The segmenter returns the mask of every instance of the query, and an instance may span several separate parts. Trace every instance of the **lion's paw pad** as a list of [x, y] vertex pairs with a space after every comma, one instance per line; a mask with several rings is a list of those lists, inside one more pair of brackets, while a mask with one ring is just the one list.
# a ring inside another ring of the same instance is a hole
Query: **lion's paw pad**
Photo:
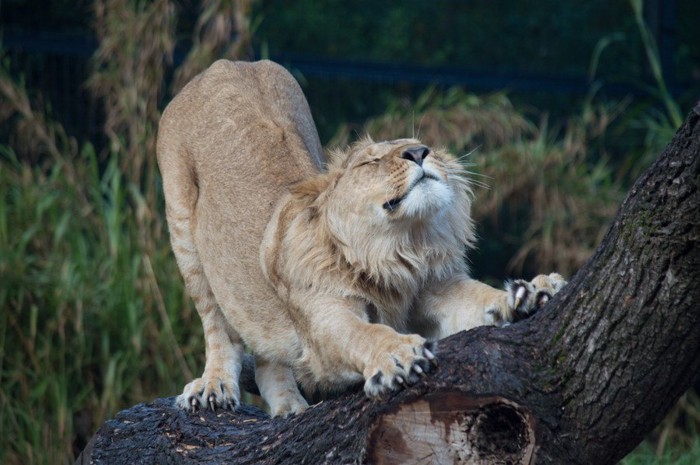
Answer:
[[426, 376], [437, 363], [435, 355], [436, 347], [435, 342], [428, 342], [417, 336], [402, 336], [402, 339], [409, 338], [416, 340], [408, 342], [401, 342], [379, 356], [375, 358], [375, 363], [366, 370], [364, 390], [368, 396], [373, 397], [378, 396], [390, 390], [396, 390], [406, 386], [414, 384], [422, 377]]
[[210, 408], [213, 412], [217, 409], [228, 409], [233, 410], [240, 405], [240, 391], [238, 385], [231, 379], [227, 379], [220, 377], [209, 377], [205, 375], [202, 378], [198, 378], [187, 384], [183, 390], [183, 393], [176, 398], [176, 405], [182, 409], [195, 411], [199, 408]]

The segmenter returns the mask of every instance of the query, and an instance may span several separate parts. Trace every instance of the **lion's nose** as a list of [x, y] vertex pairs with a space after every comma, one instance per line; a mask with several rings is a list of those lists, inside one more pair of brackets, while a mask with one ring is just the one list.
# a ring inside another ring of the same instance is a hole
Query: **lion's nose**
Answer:
[[402, 152], [402, 158], [413, 161], [420, 166], [422, 166], [423, 161], [430, 152], [430, 150], [427, 146], [419, 145], [407, 149]]

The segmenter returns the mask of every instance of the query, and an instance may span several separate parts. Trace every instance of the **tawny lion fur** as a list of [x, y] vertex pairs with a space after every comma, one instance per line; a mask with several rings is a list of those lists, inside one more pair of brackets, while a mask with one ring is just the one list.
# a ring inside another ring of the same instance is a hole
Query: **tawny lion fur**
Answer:
[[464, 168], [449, 154], [411, 139], [375, 143], [368, 138], [334, 154], [327, 165], [303, 91], [287, 71], [272, 62], [242, 63], [221, 60], [199, 75], [169, 104], [161, 120], [158, 138], [158, 161], [163, 178], [167, 216], [175, 258], [203, 323], [206, 343], [206, 362], [203, 375], [187, 385], [177, 401], [182, 408], [236, 406], [240, 397], [238, 382], [245, 343], [255, 356], [255, 380], [273, 415], [300, 412], [308, 405], [297, 386], [307, 393], [337, 390], [362, 381], [369, 396], [412, 383], [429, 370], [435, 357], [432, 342], [461, 330], [488, 324], [506, 324], [533, 311], [565, 284], [560, 275], [539, 276], [531, 282], [516, 281], [500, 291], [470, 278], [463, 256], [475, 239], [470, 211], [471, 193]]

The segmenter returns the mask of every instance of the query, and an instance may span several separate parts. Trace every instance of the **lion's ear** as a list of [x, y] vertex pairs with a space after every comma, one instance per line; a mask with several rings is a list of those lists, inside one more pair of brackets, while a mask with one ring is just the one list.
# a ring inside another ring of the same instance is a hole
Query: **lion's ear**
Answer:
[[300, 182], [292, 186], [290, 190], [292, 194], [296, 199], [304, 201], [310, 206], [315, 205], [320, 205], [325, 197], [335, 186], [338, 180], [340, 173], [335, 171], [321, 174]]

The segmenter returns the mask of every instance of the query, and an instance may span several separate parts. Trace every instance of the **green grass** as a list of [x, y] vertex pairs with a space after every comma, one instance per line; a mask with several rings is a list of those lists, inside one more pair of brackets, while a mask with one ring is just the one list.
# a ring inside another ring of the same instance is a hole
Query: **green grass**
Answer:
[[95, 155], [88, 145], [74, 167], [79, 174], [80, 184], [67, 183], [61, 163], [46, 171], [20, 163], [10, 148], [1, 147], [0, 164], [0, 319], [0, 464], [72, 463], [74, 455], [99, 425], [116, 411], [143, 400], [178, 393], [202, 352], [201, 325], [188, 299], [184, 298], [182, 282], [163, 230], [152, 241], [142, 239], [151, 232], [138, 229], [138, 193], [127, 184], [116, 167], [115, 158], [107, 162], [101, 175]]
[[700, 438], [696, 438], [694, 443], [686, 448], [670, 448], [664, 451], [660, 455], [656, 453], [654, 445], [648, 442], [643, 442], [631, 453], [620, 462], [621, 465], [695, 465], [700, 464]]

